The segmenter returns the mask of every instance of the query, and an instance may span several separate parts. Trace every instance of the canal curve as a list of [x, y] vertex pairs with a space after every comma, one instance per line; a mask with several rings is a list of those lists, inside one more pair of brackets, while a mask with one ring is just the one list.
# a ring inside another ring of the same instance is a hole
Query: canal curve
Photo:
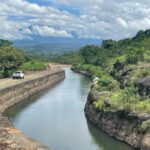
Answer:
[[84, 113], [84, 107], [87, 99], [87, 95], [89, 90], [90, 85], [90, 80], [87, 78], [71, 71], [70, 68], [66, 67], [66, 79], [62, 81], [58, 84], [43, 92], [37, 94], [26, 101], [16, 105], [10, 108], [5, 115], [9, 117], [14, 126], [22, 131], [27, 135], [48, 146], [53, 150], [133, 150], [132, 148], [125, 144], [110, 137], [99, 129], [89, 122], [87, 120]]

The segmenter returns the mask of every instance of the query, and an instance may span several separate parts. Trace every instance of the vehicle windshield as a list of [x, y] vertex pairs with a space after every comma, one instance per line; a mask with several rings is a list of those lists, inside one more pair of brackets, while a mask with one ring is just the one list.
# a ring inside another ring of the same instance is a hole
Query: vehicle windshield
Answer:
[[15, 72], [15, 74], [18, 74], [22, 72], [20, 72]]

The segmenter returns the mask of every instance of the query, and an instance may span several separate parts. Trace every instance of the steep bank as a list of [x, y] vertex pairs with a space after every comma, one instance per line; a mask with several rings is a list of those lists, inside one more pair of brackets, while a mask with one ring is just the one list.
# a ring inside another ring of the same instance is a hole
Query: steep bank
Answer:
[[148, 150], [150, 150], [150, 131], [148, 126], [150, 125], [150, 115], [148, 114], [135, 114], [130, 112], [126, 110], [115, 110], [111, 108], [107, 108], [110, 107], [108, 102], [105, 103], [105, 108], [100, 109], [96, 109], [93, 105], [93, 102], [97, 99], [102, 95], [107, 93], [95, 91], [94, 90], [89, 93], [87, 102], [85, 108], [85, 113], [88, 119], [98, 127], [104, 131], [111, 136], [128, 144], [137, 149]]
[[[0, 111], [1, 113], [7, 109], [8, 108], [17, 103], [26, 99], [34, 94], [35, 94], [51, 86], [64, 79], [65, 77], [65, 71], [59, 68], [54, 71], [50, 71], [45, 74], [45, 73], [28, 80], [22, 81], [18, 83], [12, 85], [5, 88], [1, 88], [0, 91]], [[6, 117], [2, 116], [0, 116], [0, 148], [3, 150], [16, 149], [31, 150], [35, 150], [39, 149], [44, 150], [48, 150], [49, 148], [27, 137], [22, 133], [16, 129], [14, 129], [9, 121]]]
[[[150, 116], [148, 107], [149, 103], [149, 99], [145, 100], [142, 96], [149, 96], [150, 90], [150, 80], [149, 75], [141, 79], [139, 75], [136, 79], [134, 76], [140, 70], [149, 68], [149, 64], [132, 65], [129, 67], [124, 67], [124, 64], [118, 62], [113, 65], [113, 69], [109, 76], [100, 76], [99, 78], [95, 77], [91, 91], [89, 94], [87, 102], [85, 108], [85, 113], [88, 119], [97, 126], [111, 136], [128, 144], [137, 149], [150, 150]], [[137, 97], [133, 97], [132, 93], [135, 92], [126, 88], [129, 83], [133, 83], [133, 84], [137, 90]], [[116, 82], [118, 86], [114, 86]], [[121, 96], [125, 96], [123, 100]], [[127, 92], [124, 90], [128, 90]], [[132, 99], [135, 98], [135, 102], [134, 99]]]
[[[138, 32], [133, 38], [127, 39], [123, 39], [116, 41], [110, 39], [102, 41], [102, 43], [100, 46], [92, 45], [88, 45], [80, 49], [79, 54], [81, 57], [81, 61], [73, 65], [77, 72], [83, 70], [91, 73], [93, 79], [93, 84], [95, 84], [95, 90], [92, 86], [91, 92], [86, 105], [85, 110], [86, 116], [94, 123], [110, 135], [127, 143], [131, 145], [136, 148], [150, 149], [150, 140], [149, 136], [150, 120], [149, 118], [150, 114], [150, 73], [150, 54], [149, 52], [150, 46], [148, 41], [150, 40], [150, 34], [148, 34], [150, 30]], [[97, 99], [95, 98], [97, 95]]]

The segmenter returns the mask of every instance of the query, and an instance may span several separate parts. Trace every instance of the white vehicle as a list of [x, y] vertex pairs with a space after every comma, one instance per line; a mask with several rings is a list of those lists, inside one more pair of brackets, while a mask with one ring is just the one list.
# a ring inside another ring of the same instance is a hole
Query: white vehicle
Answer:
[[14, 79], [24, 79], [24, 75], [22, 71], [16, 71], [15, 73], [14, 71], [13, 78]]

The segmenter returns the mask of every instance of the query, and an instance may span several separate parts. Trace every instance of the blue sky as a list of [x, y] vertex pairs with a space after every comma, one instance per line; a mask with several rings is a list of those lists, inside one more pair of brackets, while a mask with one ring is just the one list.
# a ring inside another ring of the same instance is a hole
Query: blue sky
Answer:
[[62, 3], [58, 4], [60, 3], [55, 3], [54, 1], [50, 0], [27, 0], [32, 3], [38, 3], [36, 4], [43, 6], [41, 5], [46, 6], [51, 6], [55, 8], [59, 8], [58, 9], [63, 11], [64, 10], [69, 12], [70, 13], [74, 14], [75, 15], [79, 15], [80, 11], [81, 10], [77, 7], [70, 6], [72, 7], [68, 6], [67, 6]]
[[43, 37], [53, 37], [87, 39], [98, 39], [96, 40], [113, 38], [111, 39], [117, 40], [122, 38], [131, 37], [135, 35], [137, 31], [146, 29], [150, 28], [150, 0], [133, 0], [135, 1], [127, 0], [0, 0], [0, 13], [1, 11], [0, 20], [0, 38], [8, 39], [12, 40], [25, 39], [31, 39], [36, 36]]
[[45, 5], [46, 6], [50, 4], [51, 4], [51, 0], [48, 1], [44, 0], [28, 0], [28, 2], [32, 3], [36, 3], [40, 5]]

